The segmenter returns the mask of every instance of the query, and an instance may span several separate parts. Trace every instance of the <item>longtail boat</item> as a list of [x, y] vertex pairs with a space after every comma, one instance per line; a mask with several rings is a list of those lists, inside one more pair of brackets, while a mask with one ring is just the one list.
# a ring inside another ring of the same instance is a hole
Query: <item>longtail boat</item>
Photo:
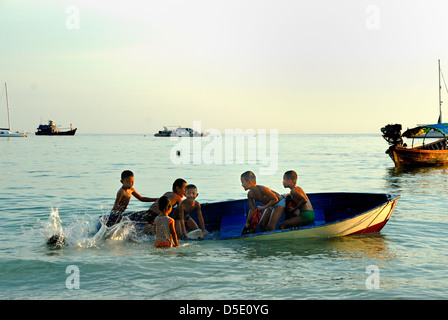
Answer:
[[[407, 166], [431, 166], [448, 164], [448, 151], [447, 147], [448, 129], [448, 124], [442, 122], [442, 118], [441, 79], [444, 82], [446, 90], [448, 91], [440, 66], [440, 60], [438, 61], [439, 77], [439, 116], [437, 124], [419, 125], [413, 128], [407, 130], [401, 135], [402, 128], [401, 124], [389, 124], [382, 128], [383, 138], [389, 143], [390, 147], [386, 152], [394, 162], [396, 167]], [[415, 144], [415, 139], [423, 139], [422, 143]], [[412, 139], [412, 142], [404, 142], [403, 138]]]

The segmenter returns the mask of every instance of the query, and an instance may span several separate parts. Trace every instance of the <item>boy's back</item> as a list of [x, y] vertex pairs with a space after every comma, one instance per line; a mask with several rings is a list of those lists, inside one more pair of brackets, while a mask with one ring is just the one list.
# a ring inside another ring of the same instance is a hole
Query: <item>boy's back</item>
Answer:
[[168, 216], [167, 216], [160, 215], [155, 218], [154, 223], [155, 229], [156, 246], [165, 245], [167, 245], [172, 246], [173, 244], [170, 232], [170, 224], [174, 224], [174, 219], [173, 219]]

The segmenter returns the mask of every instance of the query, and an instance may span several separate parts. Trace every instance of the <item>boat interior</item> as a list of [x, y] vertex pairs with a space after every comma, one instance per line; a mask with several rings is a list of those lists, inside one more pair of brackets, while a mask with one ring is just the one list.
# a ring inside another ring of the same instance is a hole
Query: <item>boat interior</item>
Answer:
[[422, 144], [416, 145], [414, 145], [413, 141], [411, 147], [406, 144], [403, 145], [403, 147], [408, 148], [416, 148], [424, 150], [446, 150], [448, 145], [448, 143], [446, 139], [445, 138], [439, 140], [428, 143], [423, 142]]
[[[315, 219], [314, 223], [306, 227], [314, 227], [328, 223], [344, 220], [365, 212], [374, 208], [382, 205], [389, 200], [388, 195], [384, 194], [344, 193], [319, 193], [315, 194], [308, 194], [315, 213]], [[244, 227], [249, 209], [249, 204], [247, 199], [238, 200], [214, 203], [206, 203], [201, 205], [204, 220], [206, 228], [209, 232], [220, 231], [220, 238], [236, 236], [240, 236]], [[197, 221], [197, 217], [196, 212], [192, 212], [190, 216]], [[284, 221], [284, 216], [280, 219], [279, 224]], [[261, 205], [259, 202], [255, 205]], [[256, 232], [259, 232], [258, 227]]]

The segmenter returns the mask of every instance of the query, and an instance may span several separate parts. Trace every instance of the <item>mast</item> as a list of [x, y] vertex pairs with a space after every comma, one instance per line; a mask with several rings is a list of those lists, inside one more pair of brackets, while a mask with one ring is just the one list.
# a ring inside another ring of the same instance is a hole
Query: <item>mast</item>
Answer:
[[442, 108], [441, 91], [441, 75], [440, 62], [440, 58], [438, 61], [439, 83], [439, 113], [438, 124], [441, 124], [442, 122]]
[[5, 81], [6, 100], [7, 104], [8, 118], [8, 127], [9, 125], [8, 129], [9, 131], [11, 130], [11, 126], [10, 111], [8, 95], [7, 84]]

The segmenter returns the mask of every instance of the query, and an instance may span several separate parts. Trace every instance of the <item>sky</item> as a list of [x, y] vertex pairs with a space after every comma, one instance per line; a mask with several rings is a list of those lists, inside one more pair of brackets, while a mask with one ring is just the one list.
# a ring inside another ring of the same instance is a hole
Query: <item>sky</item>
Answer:
[[[438, 58], [448, 81], [448, 1], [376, 0], [230, 0], [224, 1], [202, 0], [140, 0], [0, 0], [0, 127], [8, 126], [4, 83], [7, 83], [11, 111], [12, 129], [34, 131], [40, 123], [51, 119], [63, 127], [73, 126], [78, 128], [77, 134], [94, 133], [120, 133], [153, 134], [166, 125], [193, 126], [193, 121], [200, 121], [202, 130], [213, 129], [223, 132], [227, 129], [278, 129], [280, 134], [309, 133], [380, 133], [380, 128], [389, 123], [401, 123], [406, 128], [421, 123], [436, 123], [438, 116]], [[448, 123], [448, 97], [443, 109], [444, 119]]]

